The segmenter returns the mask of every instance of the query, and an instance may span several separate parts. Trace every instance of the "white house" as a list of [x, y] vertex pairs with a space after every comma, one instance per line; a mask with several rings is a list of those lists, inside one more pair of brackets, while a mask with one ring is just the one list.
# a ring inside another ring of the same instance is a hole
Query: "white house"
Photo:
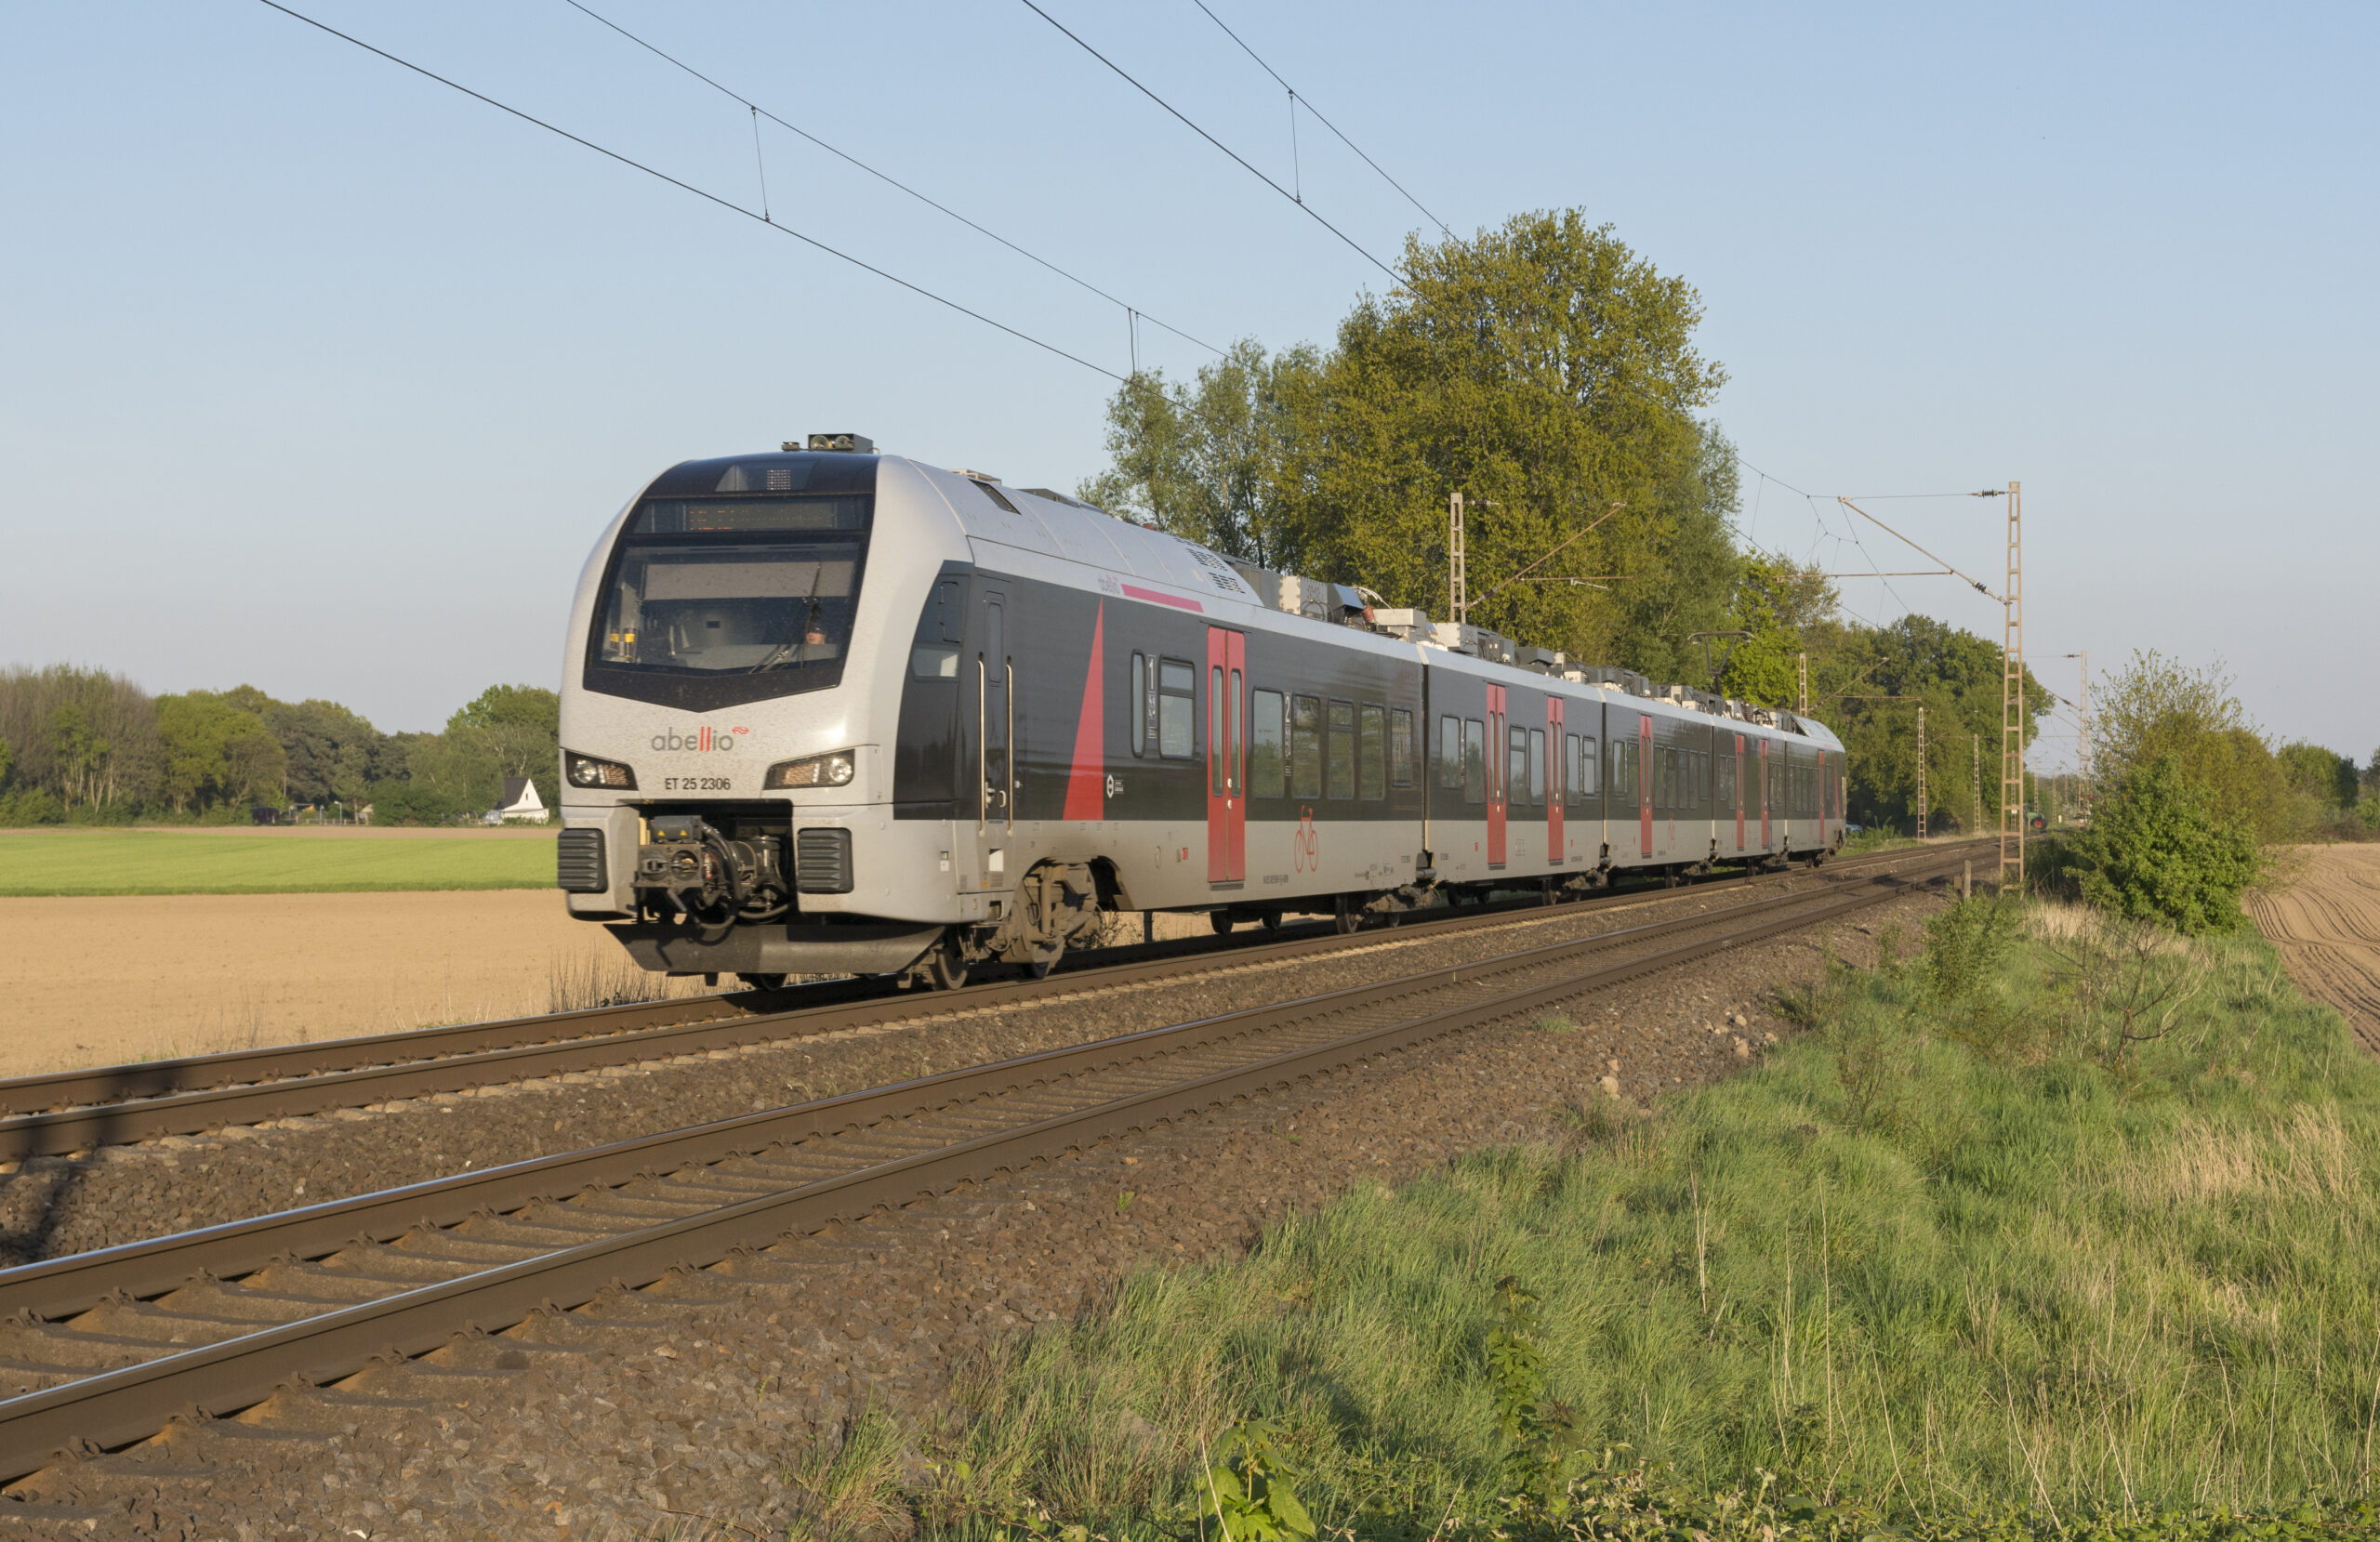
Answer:
[[499, 806], [486, 816], [486, 823], [493, 824], [513, 821], [545, 821], [548, 817], [548, 810], [542, 802], [532, 782], [526, 778], [509, 778], [504, 781]]

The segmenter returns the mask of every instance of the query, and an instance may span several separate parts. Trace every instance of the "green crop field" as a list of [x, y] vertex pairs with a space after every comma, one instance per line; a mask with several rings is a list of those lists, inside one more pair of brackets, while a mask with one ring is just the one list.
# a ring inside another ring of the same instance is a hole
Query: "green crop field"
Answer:
[[0, 897], [537, 889], [554, 884], [553, 840], [464, 835], [414, 838], [343, 838], [134, 829], [27, 832], [0, 837]]

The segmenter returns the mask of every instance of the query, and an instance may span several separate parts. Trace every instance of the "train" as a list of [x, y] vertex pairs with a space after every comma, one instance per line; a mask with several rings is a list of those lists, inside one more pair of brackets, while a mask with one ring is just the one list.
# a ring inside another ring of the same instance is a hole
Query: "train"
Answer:
[[1512, 890], [1557, 901], [1642, 873], [1675, 883], [1719, 868], [1819, 862], [1841, 845], [1847, 770], [1842, 741], [1814, 718], [1598, 666], [1385, 602], [1365, 588], [1268, 571], [1058, 493], [877, 451], [865, 435], [827, 433], [762, 453], [684, 461], [659, 473], [612, 519], [584, 565], [570, 617], [561, 703], [562, 803], [556, 874], [572, 916], [606, 927], [643, 969], [774, 989], [792, 977], [863, 974], [945, 989], [997, 965], [1041, 974], [1126, 911], [1206, 913], [1216, 930], [1325, 915], [1344, 930]]

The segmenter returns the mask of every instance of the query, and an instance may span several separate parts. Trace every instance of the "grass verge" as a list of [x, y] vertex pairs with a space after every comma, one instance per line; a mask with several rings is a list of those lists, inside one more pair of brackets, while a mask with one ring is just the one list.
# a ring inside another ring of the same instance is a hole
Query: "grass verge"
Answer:
[[[2051, 1536], [2371, 1535], [2380, 1385], [2380, 1071], [2332, 1011], [2300, 997], [2260, 940], [2183, 941], [2062, 910], [1975, 901], [1945, 913], [1913, 958], [1830, 977], [1786, 1004], [1811, 1030], [1752, 1073], [1673, 1100], [1651, 1118], [1576, 1120], [1567, 1144], [1480, 1153], [1395, 1191], [1366, 1190], [1276, 1229], [1244, 1264], [1135, 1276], [1109, 1311], [1006, 1343], [961, 1388], [935, 1446], [940, 1480], [910, 1500], [931, 1529], [1189, 1535], [1210, 1527], [1213, 1443], [1243, 1419], [1260, 1418], [1320, 1528], [1368, 1536], [1557, 1535]], [[1507, 1497], [1521, 1430], [1567, 1463], [1570, 1499], [1529, 1511]], [[1497, 1282], [1522, 1282], [1540, 1297], [1519, 1338]], [[1514, 1403], [1514, 1343], [1540, 1380], [1537, 1403]]]
[[309, 839], [132, 829], [19, 833], [0, 841], [0, 897], [541, 889], [554, 883], [554, 850], [549, 840], [428, 837], [403, 840]]

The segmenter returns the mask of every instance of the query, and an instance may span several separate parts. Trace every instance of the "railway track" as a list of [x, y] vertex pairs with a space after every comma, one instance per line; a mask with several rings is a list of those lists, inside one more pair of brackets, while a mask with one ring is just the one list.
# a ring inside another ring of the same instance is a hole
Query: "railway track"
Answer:
[[742, 1272], [783, 1268], [760, 1250], [840, 1222], [1392, 1054], [1469, 1027], [1531, 1017], [1586, 992], [1860, 911], [1955, 872], [1962, 851], [1896, 852], [1831, 885], [1778, 893], [1272, 1005], [198, 1231], [0, 1272], [0, 1483], [45, 1467], [64, 1452], [122, 1445], [152, 1434], [186, 1408], [218, 1416], [255, 1405], [284, 1385], [334, 1383], [389, 1355], [418, 1356], [471, 1329], [498, 1332], [587, 1303], [616, 1283], [641, 1287], [675, 1272], [720, 1266]]
[[[1191, 974], [1370, 945], [1379, 932], [1342, 936], [1327, 922], [1240, 938], [1144, 944], [1071, 956], [1050, 979], [986, 983], [925, 995], [843, 981], [808, 988], [804, 1004], [786, 1007], [774, 998], [710, 996], [252, 1049], [0, 1080], [0, 1161], [66, 1154], [104, 1146], [696, 1054]], [[1399, 937], [1434, 937], [1486, 929], [1542, 913], [1537, 902], [1522, 901], [1403, 925]], [[1890, 852], [1839, 861], [1823, 871], [1835, 881], [1851, 881], [1903, 854]], [[1633, 903], [1664, 890], [1635, 888], [1567, 903], [1571, 913]], [[1716, 880], [1733, 888], [1797, 876], [1791, 872]]]

